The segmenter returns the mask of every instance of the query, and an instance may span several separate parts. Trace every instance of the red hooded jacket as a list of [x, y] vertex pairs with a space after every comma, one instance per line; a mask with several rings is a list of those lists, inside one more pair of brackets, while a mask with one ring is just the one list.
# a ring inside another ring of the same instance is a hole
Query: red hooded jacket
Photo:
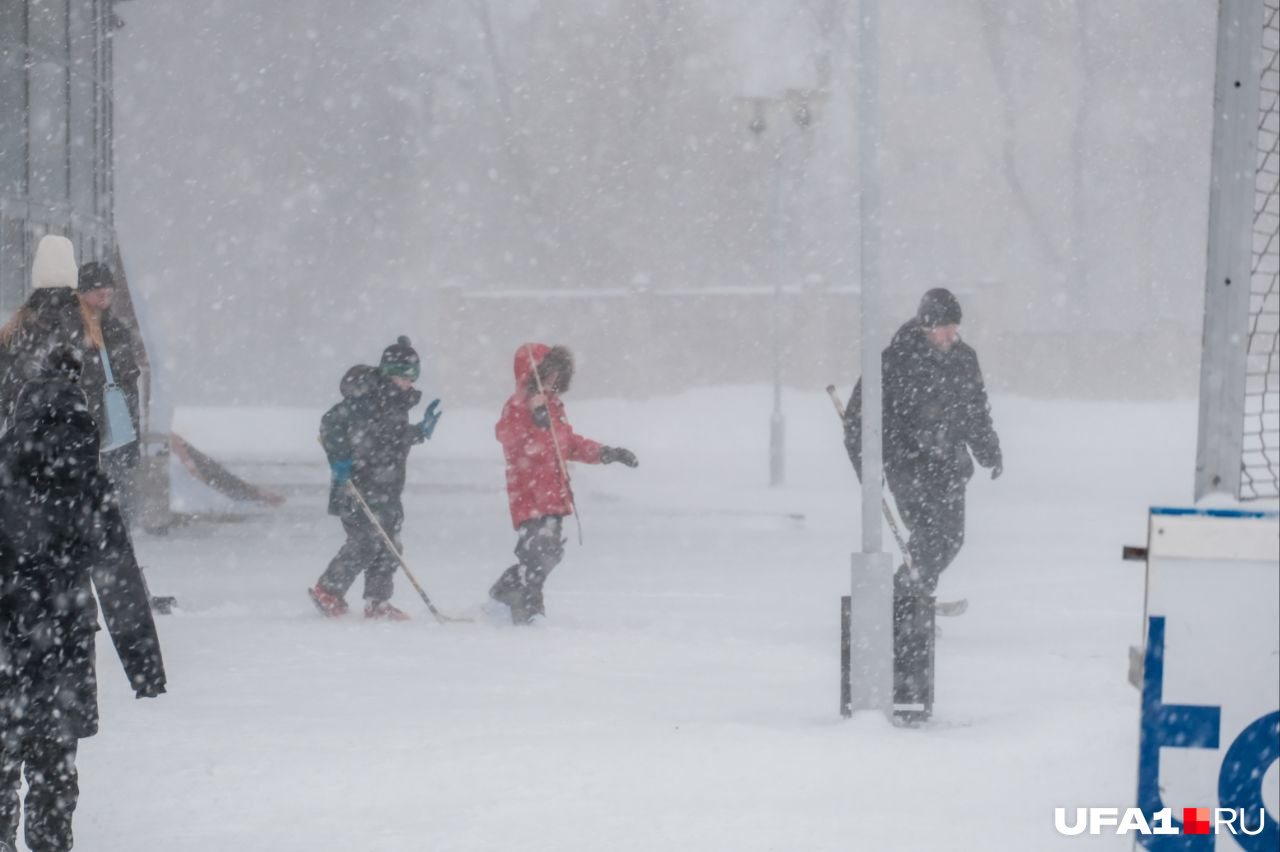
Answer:
[[[504, 450], [508, 494], [513, 527], [518, 528], [525, 521], [549, 515], [569, 515], [573, 509], [570, 494], [559, 467], [551, 430], [537, 426], [528, 402], [535, 392], [528, 389], [533, 369], [529, 354], [531, 348], [534, 362], [540, 363], [551, 349], [545, 343], [522, 344], [516, 353], [514, 364], [516, 391], [507, 401], [494, 431]], [[548, 415], [565, 462], [599, 463], [602, 445], [576, 434], [568, 423], [563, 403], [558, 395], [547, 392]]]

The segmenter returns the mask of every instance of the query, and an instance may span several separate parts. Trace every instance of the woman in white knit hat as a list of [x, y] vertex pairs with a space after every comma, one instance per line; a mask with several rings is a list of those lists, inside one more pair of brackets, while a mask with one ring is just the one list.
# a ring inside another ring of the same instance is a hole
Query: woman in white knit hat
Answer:
[[19, 390], [27, 381], [36, 376], [49, 352], [59, 345], [69, 344], [79, 349], [83, 344], [84, 327], [76, 291], [78, 270], [72, 242], [64, 236], [46, 235], [38, 242], [32, 266], [32, 289], [26, 301], [0, 329], [0, 422], [7, 425]]

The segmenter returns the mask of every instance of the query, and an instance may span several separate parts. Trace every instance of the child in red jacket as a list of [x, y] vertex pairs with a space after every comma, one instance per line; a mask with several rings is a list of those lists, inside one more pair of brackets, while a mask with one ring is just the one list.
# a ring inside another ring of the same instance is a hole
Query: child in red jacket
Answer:
[[636, 468], [638, 461], [630, 450], [603, 446], [576, 434], [569, 425], [560, 395], [569, 389], [574, 367], [572, 355], [566, 347], [535, 343], [521, 345], [513, 362], [517, 388], [505, 405], [494, 432], [504, 449], [508, 495], [513, 525], [519, 535], [515, 549], [518, 562], [506, 570], [490, 589], [490, 597], [510, 607], [513, 624], [528, 624], [535, 615], [544, 615], [543, 586], [549, 574], [563, 556], [562, 519], [573, 512], [572, 494], [562, 472], [556, 452], [557, 444], [564, 461], [607, 464], [617, 462]]

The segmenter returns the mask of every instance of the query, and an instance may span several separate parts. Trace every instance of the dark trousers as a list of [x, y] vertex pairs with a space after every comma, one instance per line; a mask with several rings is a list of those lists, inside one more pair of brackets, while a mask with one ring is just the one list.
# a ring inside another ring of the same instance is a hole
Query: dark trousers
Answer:
[[[345, 514], [340, 516], [347, 539], [320, 579], [319, 584], [324, 590], [341, 597], [345, 595], [362, 571], [365, 576], [363, 599], [375, 602], [390, 600], [393, 590], [393, 576], [399, 563], [376, 528], [360, 510], [354, 514]], [[397, 552], [403, 552], [399, 537], [400, 519], [398, 514], [374, 512], [384, 530], [394, 543]]]
[[127, 524], [132, 528], [136, 519], [138, 503], [137, 473], [140, 461], [140, 450], [139, 441], [132, 444], [100, 455], [101, 469], [105, 472], [115, 488], [120, 507]]
[[520, 525], [514, 552], [519, 562], [505, 570], [489, 591], [492, 597], [512, 607], [513, 620], [526, 621], [534, 615], [545, 615], [543, 588], [549, 574], [563, 558], [565, 541], [562, 537], [562, 516], [552, 515], [529, 520]]
[[[75, 760], [77, 744], [75, 740], [59, 741], [29, 736], [5, 747], [0, 754], [0, 840], [15, 848], [19, 817], [25, 803], [25, 839], [27, 847], [36, 852], [64, 852], [73, 848], [72, 819], [79, 793]], [[24, 770], [29, 789], [23, 804], [19, 799], [20, 781]]]
[[902, 718], [915, 721], [927, 719], [932, 711], [934, 696], [935, 591], [940, 575], [956, 558], [964, 542], [966, 480], [957, 478], [936, 480], [891, 475], [889, 485], [908, 534], [907, 549], [912, 567], [900, 566], [894, 576], [894, 704]]
[[918, 594], [933, 595], [942, 572], [954, 561], [964, 543], [966, 481], [951, 479], [933, 482], [894, 477], [889, 477], [889, 484], [903, 522], [909, 534], [907, 548], [914, 571], [908, 573], [903, 565], [895, 576], [895, 589], [907, 589]]

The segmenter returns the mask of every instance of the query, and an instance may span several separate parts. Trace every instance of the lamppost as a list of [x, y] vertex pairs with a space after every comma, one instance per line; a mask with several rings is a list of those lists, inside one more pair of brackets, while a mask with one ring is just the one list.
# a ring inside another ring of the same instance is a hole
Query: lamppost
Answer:
[[879, 343], [881, 308], [879, 256], [881, 237], [880, 208], [879, 25], [879, 0], [858, 0], [857, 122], [858, 126], [860, 310], [861, 314], [862, 462], [862, 550], [851, 555], [850, 600], [848, 622], [848, 704], [841, 708], [847, 716], [865, 710], [892, 715], [894, 692], [894, 634], [893, 561], [882, 545], [882, 375]]
[[[770, 326], [773, 405], [770, 418], [769, 479], [771, 486], [781, 485], [785, 477], [785, 419], [782, 409], [782, 355], [781, 328], [783, 280], [786, 268], [784, 256], [784, 148], [787, 135], [780, 130], [773, 136], [773, 189], [771, 203], [771, 247], [772, 263], [770, 271], [774, 284], [774, 295]], [[779, 95], [769, 96], [744, 96], [735, 100], [750, 113], [748, 129], [756, 139], [757, 146], [763, 149], [762, 140], [772, 123], [784, 128], [787, 116], [802, 133], [811, 126], [825, 93], [810, 89], [789, 89]]]

